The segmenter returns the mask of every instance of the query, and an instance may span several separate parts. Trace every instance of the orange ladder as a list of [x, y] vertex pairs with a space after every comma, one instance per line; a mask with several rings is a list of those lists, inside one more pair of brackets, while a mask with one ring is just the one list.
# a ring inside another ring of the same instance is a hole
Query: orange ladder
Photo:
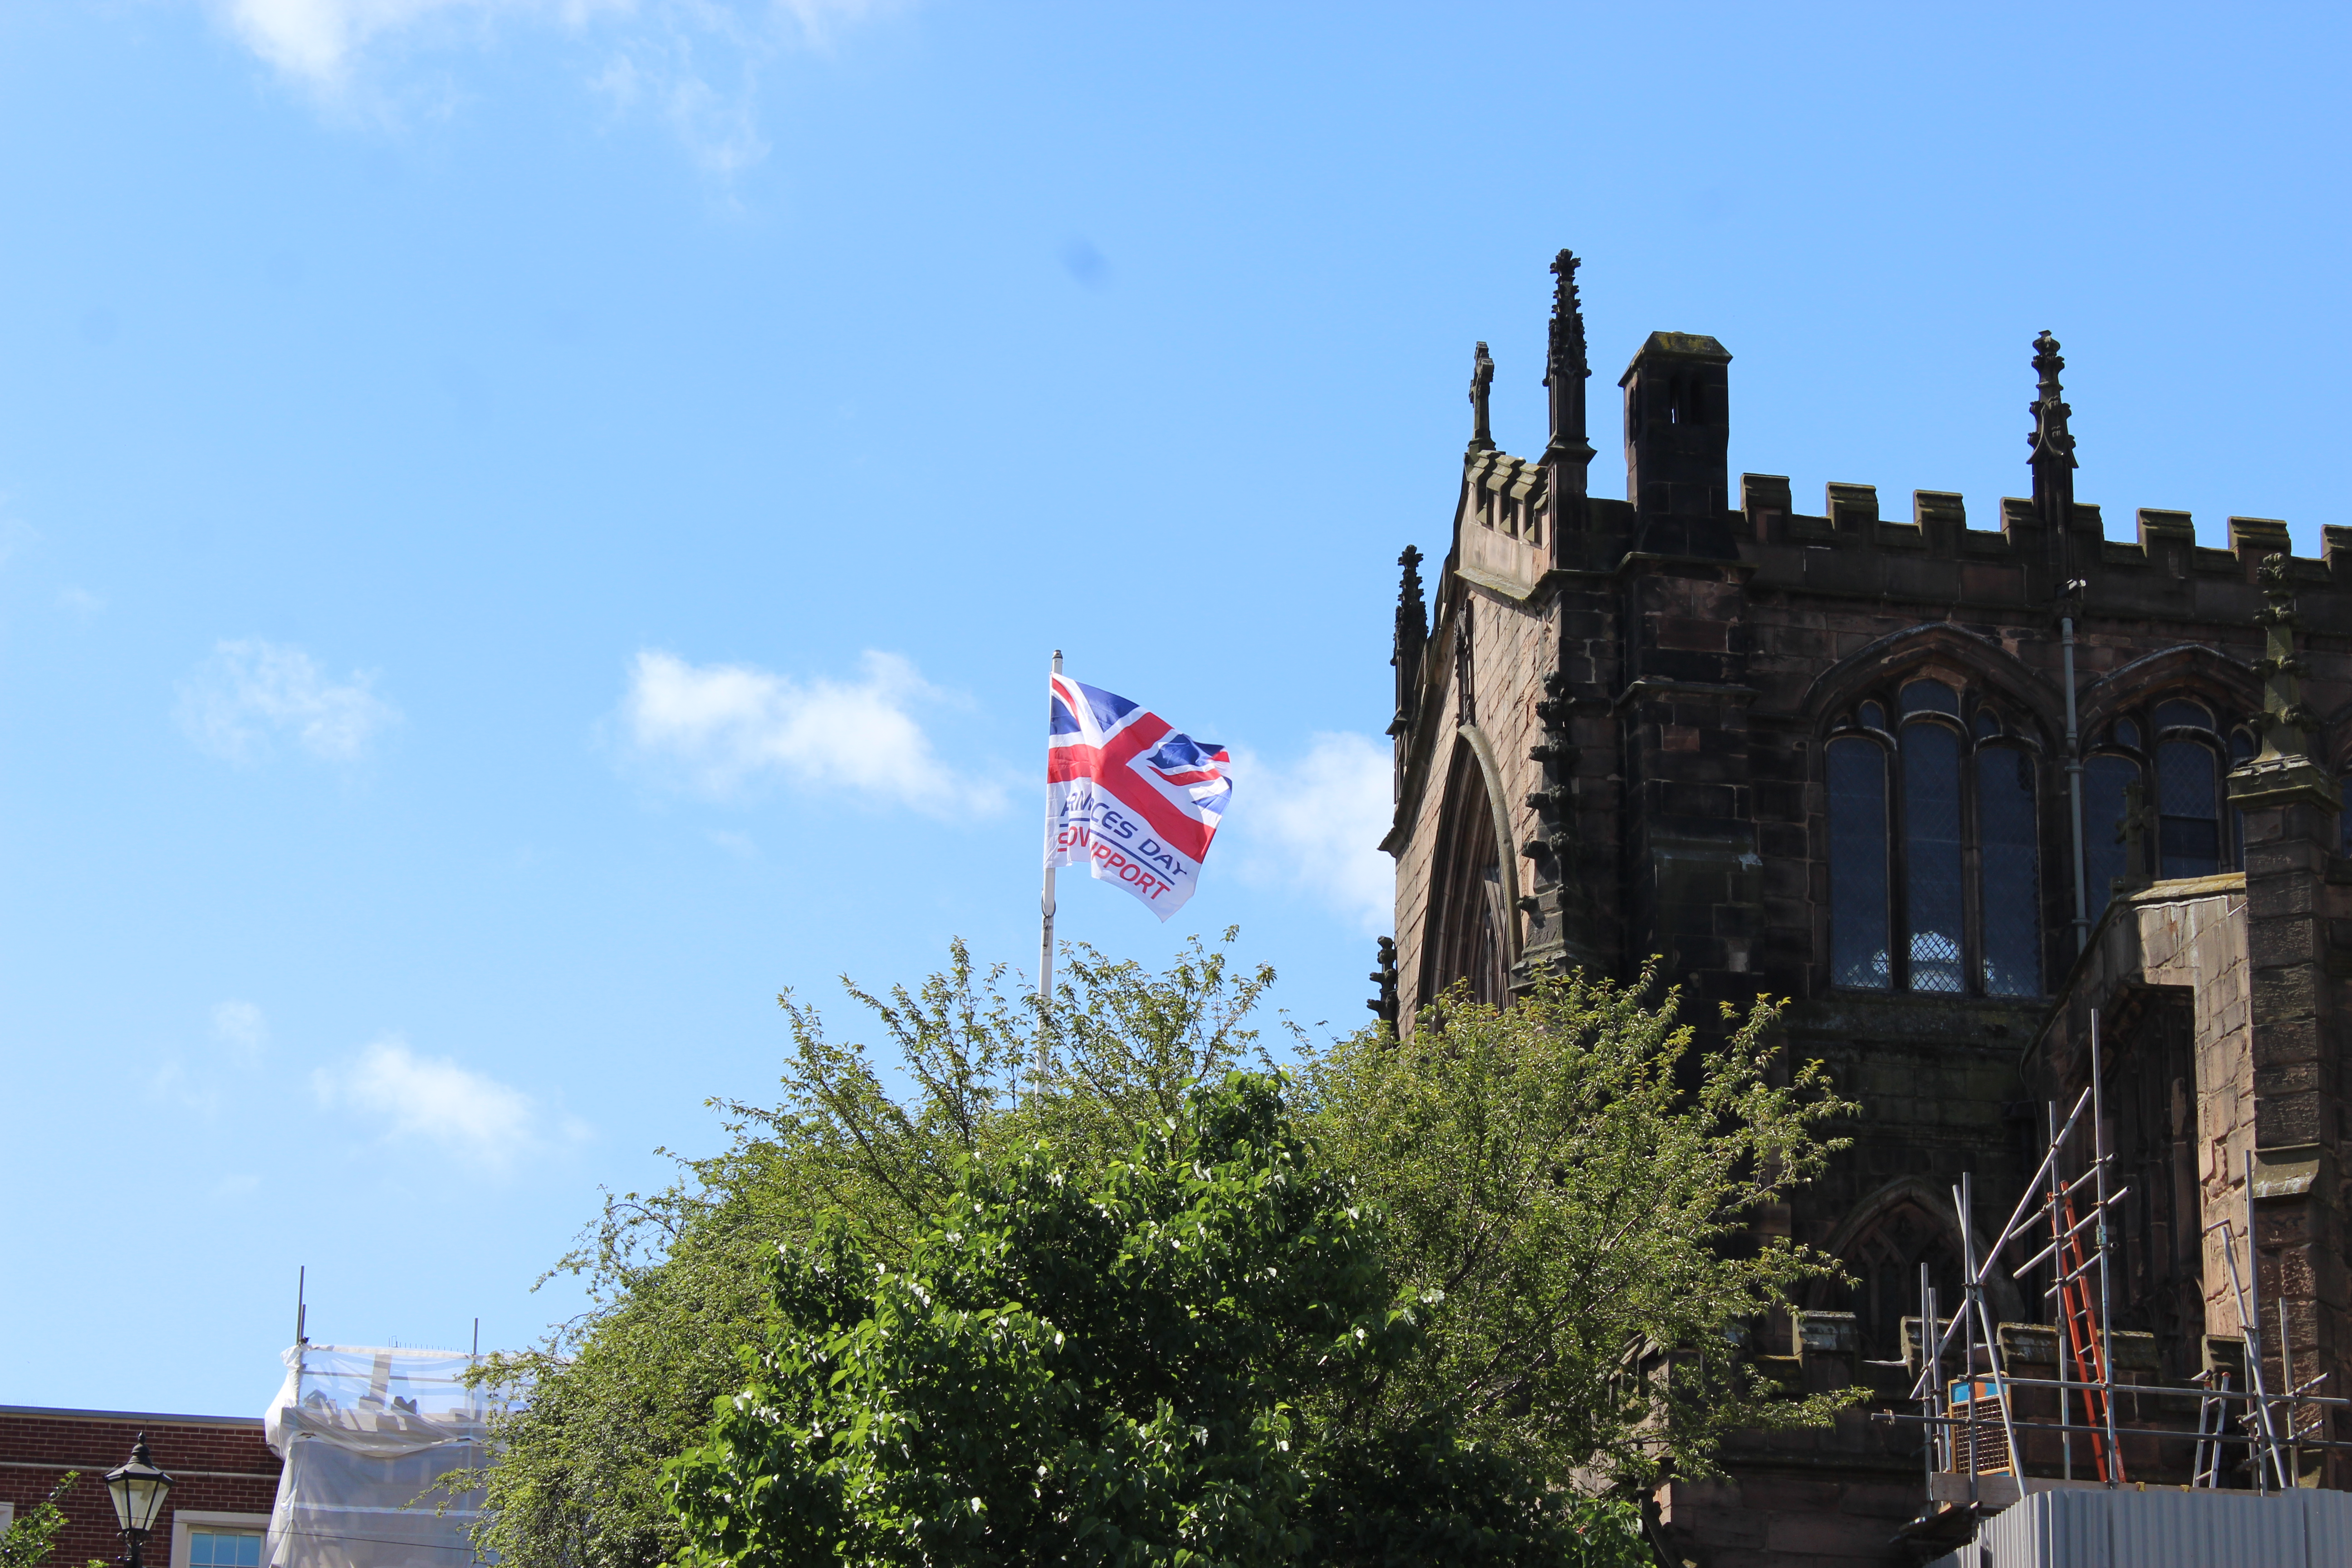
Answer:
[[2067, 1348], [2078, 1375], [2073, 1381], [2097, 1385], [2080, 1389], [2100, 1480], [2120, 1485], [2126, 1479], [2120, 1454], [2108, 1452], [2107, 1353], [2087, 1279], [2089, 1261], [2083, 1247], [2071, 1186], [2062, 1186], [2052, 1213], [2057, 1247], [2059, 1313], [2066, 1333]]

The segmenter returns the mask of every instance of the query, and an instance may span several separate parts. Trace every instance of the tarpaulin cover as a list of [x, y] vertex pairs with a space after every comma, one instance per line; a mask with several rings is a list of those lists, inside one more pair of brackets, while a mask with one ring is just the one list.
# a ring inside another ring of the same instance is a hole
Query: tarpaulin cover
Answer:
[[450, 1470], [479, 1469], [486, 1462], [489, 1398], [462, 1381], [474, 1361], [464, 1353], [436, 1350], [307, 1345], [286, 1351], [287, 1379], [265, 1416], [267, 1441], [285, 1461], [265, 1549], [268, 1568], [465, 1568], [476, 1560], [467, 1531], [481, 1517], [482, 1493], [446, 1494], [433, 1488]]

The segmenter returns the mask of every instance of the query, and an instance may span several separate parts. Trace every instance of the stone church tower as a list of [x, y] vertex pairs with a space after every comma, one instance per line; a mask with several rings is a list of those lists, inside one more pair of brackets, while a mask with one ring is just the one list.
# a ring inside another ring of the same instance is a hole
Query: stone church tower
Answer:
[[[2057, 342], [2034, 342], [2028, 498], [2000, 500], [1973, 528], [1959, 494], [1916, 490], [1909, 518], [1885, 516], [1874, 486], [1832, 482], [1815, 515], [1798, 512], [1785, 478], [1727, 473], [1732, 353], [1709, 335], [1654, 331], [1621, 375], [1624, 499], [1591, 493], [1587, 348], [1571, 254], [1559, 253], [1545, 363], [1549, 438], [1533, 459], [1498, 450], [1486, 418], [1494, 361], [1477, 345], [1471, 432], [1445, 553], [1425, 592], [1421, 552], [1405, 550], [1393, 650], [1396, 917], [1373, 1006], [1402, 1031], [1450, 984], [1501, 1003], [1546, 970], [1633, 977], [1654, 956], [1697, 1023], [1764, 993], [1784, 998], [1790, 1051], [1821, 1060], [1864, 1110], [1832, 1173], [1762, 1223], [1843, 1258], [1855, 1282], [1759, 1331], [1755, 1351], [1793, 1380], [1866, 1384], [1882, 1407], [1910, 1387], [1904, 1317], [1917, 1313], [1920, 1268], [1955, 1294], [1963, 1254], [1951, 1191], [1970, 1174], [1977, 1244], [1998, 1233], [2042, 1154], [2043, 1104], [2081, 1089], [2087, 1008], [2109, 1018], [2105, 1087], [2119, 1163], [2129, 1167], [2118, 1327], [2147, 1337], [2150, 1377], [2191, 1379], [2244, 1345], [2213, 1238], [2214, 1215], [2253, 1215], [2264, 1303], [2286, 1302], [2294, 1364], [2352, 1371], [2347, 1117], [2352, 880], [2336, 810], [2352, 741], [2352, 529], [2326, 528], [2325, 560], [2292, 559], [2284, 523], [2232, 517], [2227, 550], [2200, 547], [2186, 513], [2142, 509], [2132, 542], [2110, 541], [2098, 507], [2080, 502]], [[1691, 1563], [1911, 1562], [1893, 1538], [1924, 1506], [1917, 1430], [1852, 1417], [1833, 1430], [1728, 1454], [1732, 1482], [1662, 1492], [1666, 1534]], [[2028, 1279], [2001, 1282], [2004, 1322], [2050, 1321]], [[2352, 1485], [2343, 1452], [2308, 1450], [2306, 1484]], [[2151, 1439], [2150, 1476], [2188, 1461]], [[2183, 968], [2188, 921], [2210, 958]], [[2273, 645], [2282, 613], [2301, 641]]]

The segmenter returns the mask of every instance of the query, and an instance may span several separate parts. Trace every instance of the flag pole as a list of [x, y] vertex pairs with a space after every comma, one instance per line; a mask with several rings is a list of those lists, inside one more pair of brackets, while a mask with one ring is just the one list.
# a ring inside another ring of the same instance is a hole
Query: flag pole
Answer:
[[[1042, 1088], [1048, 1065], [1046, 1012], [1051, 1005], [1055, 914], [1056, 910], [1055, 852], [1055, 798], [1049, 785], [1046, 796], [1043, 885], [1041, 899], [1041, 937], [1038, 989], [1040, 1006], [1040, 1031], [1038, 1046], [1038, 1081]], [[1063, 653], [1057, 648], [1053, 654], [1051, 670], [1055, 677], [1062, 673]], [[1051, 732], [1052, 699], [1049, 693], [1049, 739]]]

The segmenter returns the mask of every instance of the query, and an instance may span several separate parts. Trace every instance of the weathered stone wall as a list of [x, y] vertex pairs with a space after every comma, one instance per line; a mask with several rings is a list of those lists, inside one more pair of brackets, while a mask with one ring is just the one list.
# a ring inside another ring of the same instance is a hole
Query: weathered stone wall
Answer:
[[[1512, 841], [1501, 847], [1521, 895], [1551, 894], [1513, 934], [1623, 978], [1654, 954], [1706, 1028], [1717, 1002], [1782, 997], [1791, 1054], [1821, 1059], [1862, 1110], [1850, 1151], [1763, 1226], [1833, 1250], [1852, 1244], [1875, 1215], [1907, 1202], [1949, 1215], [1948, 1188], [1972, 1173], [1980, 1237], [1998, 1229], [2040, 1154], [2039, 1100], [2053, 1061], [2028, 1061], [2053, 994], [2098, 993], [2154, 964], [2134, 985], [2186, 986], [2195, 994], [2197, 1165], [2209, 1218], [2237, 1204], [2246, 1148], [2283, 1141], [2257, 1130], [2264, 1093], [2325, 1149], [2320, 1218], [2273, 1224], [2263, 1267], [2284, 1275], [2314, 1353], [2352, 1334], [2339, 1216], [2351, 1207], [2335, 1035], [2263, 1048], [2252, 1037], [2263, 1007], [2342, 1017], [2352, 953], [2352, 883], [2331, 889], [2328, 908], [2297, 907], [2278, 881], [2272, 932], [2285, 946], [2263, 1003], [2264, 964], [2206, 895], [2167, 883], [2108, 921], [2079, 958], [2059, 614], [2072, 606], [2079, 727], [2087, 742], [2121, 712], [2174, 694], [2203, 701], [2227, 729], [2260, 710], [2257, 564], [2289, 546], [2284, 523], [2231, 518], [2227, 550], [2200, 546], [2186, 513], [2142, 509], [2130, 540], [2109, 540], [2097, 505], [2006, 499], [1981, 510], [1997, 528], [1971, 528], [1963, 497], [1917, 490], [1908, 521], [1883, 519], [1874, 487], [1830, 484], [1818, 517], [1796, 511], [1786, 479], [1744, 475], [1736, 510], [1712, 510], [1727, 386], [1713, 341], [1664, 336], [1644, 347], [1706, 430], [1673, 429], [1674, 451], [1629, 434], [1633, 503], [1545, 492], [1540, 467], [1485, 449], [1471, 452], [1399, 777], [1397, 932], [1402, 1026], [1447, 979], [1426, 962], [1452, 775], [1465, 765], [1454, 630], [1468, 614], [1476, 726], [1490, 743]], [[1830, 985], [1825, 737], [1843, 706], [1923, 674], [1997, 700], [2003, 721], [2037, 753], [2042, 998], [1847, 992]], [[1879, 1528], [1871, 1458], [1825, 1434], [1798, 1466], [1745, 1474], [1714, 1500], [1746, 1498], [1712, 1562], [1806, 1552], [1799, 1535], [1854, 1543]], [[2306, 700], [2325, 722], [2315, 744], [2332, 775], [2352, 770], [2352, 529], [2328, 528], [2323, 559], [2287, 561], [2303, 618]], [[1559, 677], [1570, 706], [1575, 861], [1551, 892], [1518, 852], [1541, 827], [1526, 796], [1546, 781], [1529, 757], [1545, 677]], [[1800, 1494], [1790, 1509], [1866, 1518], [1846, 1533], [1772, 1521]], [[2058, 1018], [2048, 1049], [2078, 1049], [2079, 1021]], [[2227, 1279], [2209, 1255], [2203, 1281], [2209, 1315]], [[2338, 1255], [2294, 1226], [2325, 1222]], [[2042, 1315], [2021, 1299], [1997, 1304], [2011, 1319]]]

